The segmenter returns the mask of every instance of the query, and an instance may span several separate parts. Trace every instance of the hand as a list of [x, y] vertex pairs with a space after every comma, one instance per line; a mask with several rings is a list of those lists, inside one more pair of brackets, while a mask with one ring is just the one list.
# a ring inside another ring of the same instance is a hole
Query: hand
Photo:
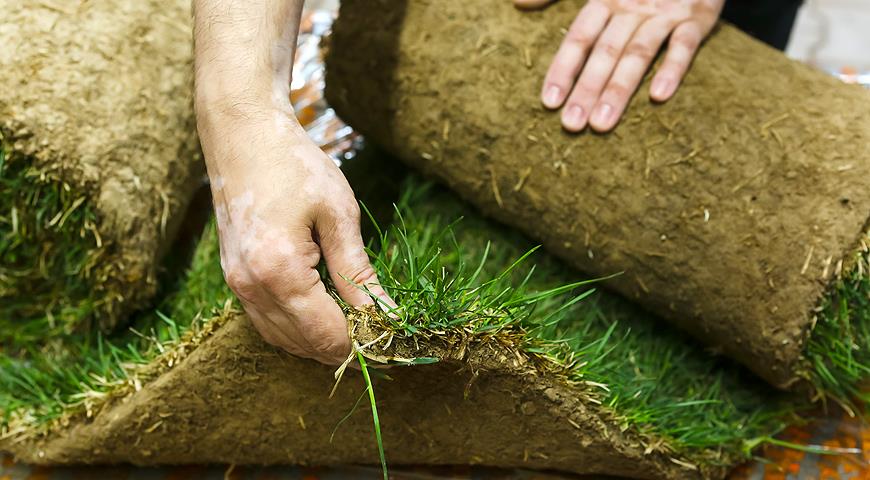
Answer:
[[[594, 131], [605, 132], [614, 128], [665, 39], [670, 36], [666, 55], [651, 83], [650, 98], [660, 103], [673, 96], [703, 39], [710, 33], [724, 5], [724, 0], [589, 0], [571, 25], [545, 77], [541, 95], [543, 104], [550, 109], [562, 108], [561, 119], [563, 127], [570, 132], [579, 132], [589, 125]], [[535, 8], [549, 4], [553, 0], [513, 0], [519, 8]]]
[[216, 216], [220, 240], [221, 262], [227, 283], [239, 298], [254, 325], [266, 341], [298, 356], [312, 358], [328, 364], [339, 364], [346, 359], [350, 351], [347, 323], [340, 308], [326, 290], [317, 269], [322, 254], [339, 295], [351, 305], [372, 304], [373, 300], [361, 287], [366, 288], [392, 308], [396, 306], [381, 287], [365, 252], [360, 233], [360, 209], [346, 180], [336, 165], [311, 142], [293, 116], [281, 111], [267, 109], [238, 115], [216, 116], [201, 114], [199, 122], [203, 148], [209, 162]]
[[322, 255], [340, 298], [354, 306], [374, 303], [368, 291], [382, 304], [396, 306], [380, 286], [365, 252], [359, 229], [360, 209], [347, 182], [335, 164], [312, 143], [296, 119], [289, 100], [292, 65], [303, 0], [194, 0], [195, 38], [195, 102], [199, 135], [211, 183], [220, 240], [221, 263], [228, 286], [236, 293], [254, 325], [266, 341], [296, 355], [340, 365], [352, 351], [345, 317], [321, 280], [317, 267]]

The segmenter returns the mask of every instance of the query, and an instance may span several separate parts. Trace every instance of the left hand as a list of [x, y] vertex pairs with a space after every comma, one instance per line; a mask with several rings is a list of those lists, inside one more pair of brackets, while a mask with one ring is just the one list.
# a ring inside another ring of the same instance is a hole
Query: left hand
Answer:
[[[541, 94], [543, 105], [551, 110], [562, 107], [561, 118], [563, 127], [570, 132], [579, 132], [589, 125], [594, 131], [605, 132], [614, 128], [663, 43], [670, 36], [666, 55], [651, 83], [650, 98], [661, 103], [672, 97], [689, 67], [700, 44], [716, 24], [725, 0], [589, 0], [583, 7], [570, 27], [546, 74]], [[519, 8], [536, 8], [550, 4], [555, 0], [513, 0]]]

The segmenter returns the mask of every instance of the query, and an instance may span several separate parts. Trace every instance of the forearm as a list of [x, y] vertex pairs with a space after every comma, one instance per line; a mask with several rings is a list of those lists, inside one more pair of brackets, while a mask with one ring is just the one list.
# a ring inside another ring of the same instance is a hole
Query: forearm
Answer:
[[205, 108], [226, 107], [241, 102], [270, 102], [272, 106], [282, 109], [289, 108], [289, 83], [303, 0], [195, 0], [194, 10], [195, 22], [196, 93], [197, 107]]
[[211, 177], [221, 173], [234, 174], [233, 159], [221, 152], [227, 151], [220, 145], [230, 132], [233, 137], [246, 137], [253, 143], [264, 133], [263, 125], [279, 125], [283, 138], [302, 136], [301, 129], [295, 119], [289, 99], [290, 78], [303, 0], [194, 0], [195, 32], [195, 103], [198, 127]]

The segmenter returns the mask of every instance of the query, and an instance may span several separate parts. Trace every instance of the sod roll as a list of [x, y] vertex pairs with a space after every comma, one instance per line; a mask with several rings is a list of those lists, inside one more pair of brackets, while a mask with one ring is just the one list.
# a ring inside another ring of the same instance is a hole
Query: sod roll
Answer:
[[649, 103], [647, 78], [614, 133], [570, 135], [560, 129], [558, 114], [543, 110], [537, 94], [546, 68], [582, 2], [564, 0], [541, 12], [523, 13], [504, 0], [400, 1], [374, 9], [368, 1], [345, 0], [334, 30], [327, 66], [327, 97], [342, 117], [374, 142], [381, 143], [408, 163], [434, 175], [490, 215], [522, 230], [573, 265], [598, 276], [623, 272], [607, 284], [739, 361], [779, 388], [794, 386], [810, 376], [803, 352], [819, 308], [837, 276], [849, 270], [870, 213], [870, 94], [791, 60], [727, 25], [720, 25], [703, 46], [677, 95], [663, 106]]
[[106, 330], [155, 292], [155, 266], [187, 206], [201, 171], [191, 104], [192, 66], [189, 0], [147, 1], [52, 2], [0, 0], [0, 125], [0, 248], [0, 300], [3, 320], [48, 319], [50, 325], [96, 318]]

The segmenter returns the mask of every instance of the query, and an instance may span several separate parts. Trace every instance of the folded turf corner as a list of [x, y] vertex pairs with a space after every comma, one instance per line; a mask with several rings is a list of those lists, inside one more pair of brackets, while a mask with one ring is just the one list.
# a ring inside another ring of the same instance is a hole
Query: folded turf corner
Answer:
[[96, 320], [105, 331], [113, 327], [130, 311], [142, 305], [155, 292], [155, 266], [174, 234], [202, 172], [195, 135], [191, 97], [192, 73], [191, 36], [188, 1], [110, 1], [58, 4], [26, 0], [0, 3], [0, 85], [0, 302], [0, 317], [4, 323], [2, 339], [22, 342], [44, 333], [47, 327], [70, 332], [78, 323]]
[[438, 178], [489, 215], [517, 227], [578, 268], [598, 276], [623, 272], [607, 284], [740, 362], [777, 387], [809, 386], [843, 400], [853, 394], [870, 369], [865, 231], [870, 207], [870, 92], [846, 85], [759, 43], [729, 25], [719, 25], [702, 48], [676, 96], [661, 106], [649, 102], [647, 78], [614, 133], [569, 135], [560, 129], [558, 113], [544, 111], [538, 97], [546, 68], [583, 1], [561, 1], [540, 12], [521, 12], [502, 0], [428, 2], [423, 0], [392, 2], [389, 9], [377, 9], [360, 0], [346, 0], [334, 25], [327, 65], [327, 98], [345, 121], [410, 164]]

